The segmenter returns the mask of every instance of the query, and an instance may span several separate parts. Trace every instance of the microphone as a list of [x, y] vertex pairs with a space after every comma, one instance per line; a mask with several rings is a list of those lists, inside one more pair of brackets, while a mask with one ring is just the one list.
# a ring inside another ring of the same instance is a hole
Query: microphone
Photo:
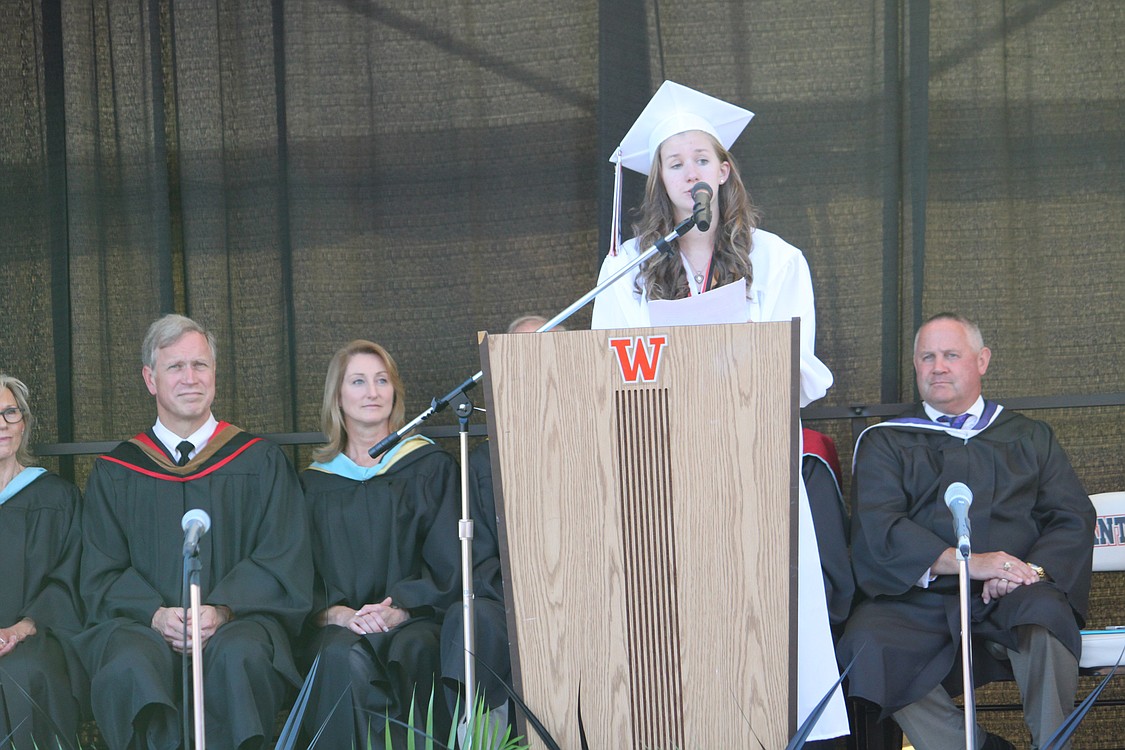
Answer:
[[944, 501], [953, 516], [955, 533], [958, 537], [957, 546], [962, 558], [969, 558], [971, 548], [970, 541], [970, 523], [968, 517], [968, 512], [973, 500], [973, 495], [968, 486], [960, 482], [956, 482], [948, 486], [944, 496]]
[[696, 182], [690, 191], [694, 204], [692, 211], [696, 226], [700, 231], [705, 232], [709, 229], [712, 217], [711, 202], [713, 195], [713, 188], [707, 182]]
[[201, 509], [193, 509], [186, 512], [183, 516], [181, 522], [182, 529], [185, 533], [183, 548], [183, 557], [189, 557], [197, 552], [199, 541], [209, 530], [211, 525], [211, 520], [207, 512]]

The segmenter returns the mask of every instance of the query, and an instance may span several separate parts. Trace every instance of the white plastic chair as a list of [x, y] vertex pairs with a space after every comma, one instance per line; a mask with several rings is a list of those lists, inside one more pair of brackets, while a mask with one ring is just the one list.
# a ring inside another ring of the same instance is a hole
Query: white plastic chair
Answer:
[[[1097, 514], [1094, 543], [1093, 568], [1094, 572], [1109, 571], [1125, 571], [1125, 492], [1109, 492], [1090, 496]], [[1096, 670], [1107, 669], [1117, 663], [1125, 646], [1125, 612], [1114, 613], [1120, 619], [1102, 630], [1082, 630], [1082, 653], [1079, 666], [1085, 670]]]

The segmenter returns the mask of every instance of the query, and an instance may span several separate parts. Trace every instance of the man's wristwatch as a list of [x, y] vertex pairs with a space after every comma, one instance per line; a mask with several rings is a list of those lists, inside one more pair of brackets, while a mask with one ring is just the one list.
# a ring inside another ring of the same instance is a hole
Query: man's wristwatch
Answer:
[[1044, 568], [1034, 563], [1029, 562], [1025, 564], [1027, 564], [1037, 575], [1040, 581], [1047, 580], [1047, 576], [1045, 572]]

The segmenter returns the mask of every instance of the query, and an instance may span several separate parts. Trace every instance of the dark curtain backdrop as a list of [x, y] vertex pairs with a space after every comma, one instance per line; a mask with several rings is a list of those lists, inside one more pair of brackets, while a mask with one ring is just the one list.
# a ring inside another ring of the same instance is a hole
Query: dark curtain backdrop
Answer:
[[[1125, 3], [1054, 0], [990, 3], [782, 0], [524, 2], [465, 0], [208, 0], [4, 0], [0, 5], [0, 269], [0, 368], [32, 386], [40, 443], [120, 439], [151, 423], [155, 410], [140, 378], [139, 345], [148, 322], [168, 310], [189, 314], [215, 330], [220, 341], [218, 416], [259, 432], [315, 431], [326, 362], [351, 337], [368, 337], [388, 346], [404, 371], [411, 414], [479, 369], [476, 336], [526, 312], [555, 313], [592, 287], [607, 240], [611, 151], [661, 80], [671, 78], [750, 108], [758, 114], [734, 149], [767, 227], [805, 250], [817, 291], [818, 351], [837, 378], [822, 407], [913, 400], [910, 342], [920, 318], [950, 308], [978, 319], [995, 354], [986, 389], [998, 399], [1121, 393], [1125, 328], [1123, 235]], [[1040, 412], [1055, 425], [1091, 491], [1125, 488], [1123, 406]], [[846, 463], [851, 457], [851, 427], [841, 420], [809, 423], [835, 436]], [[84, 482], [85, 459], [62, 469]], [[569, 323], [587, 327], [588, 308]]]

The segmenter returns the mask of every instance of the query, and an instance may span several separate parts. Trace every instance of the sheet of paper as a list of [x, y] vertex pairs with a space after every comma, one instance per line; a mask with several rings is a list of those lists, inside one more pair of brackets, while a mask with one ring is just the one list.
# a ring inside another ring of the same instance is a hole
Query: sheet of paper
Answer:
[[700, 295], [677, 300], [655, 300], [649, 302], [650, 325], [655, 326], [667, 326], [742, 323], [749, 319], [749, 309], [746, 297], [746, 281], [744, 278]]

